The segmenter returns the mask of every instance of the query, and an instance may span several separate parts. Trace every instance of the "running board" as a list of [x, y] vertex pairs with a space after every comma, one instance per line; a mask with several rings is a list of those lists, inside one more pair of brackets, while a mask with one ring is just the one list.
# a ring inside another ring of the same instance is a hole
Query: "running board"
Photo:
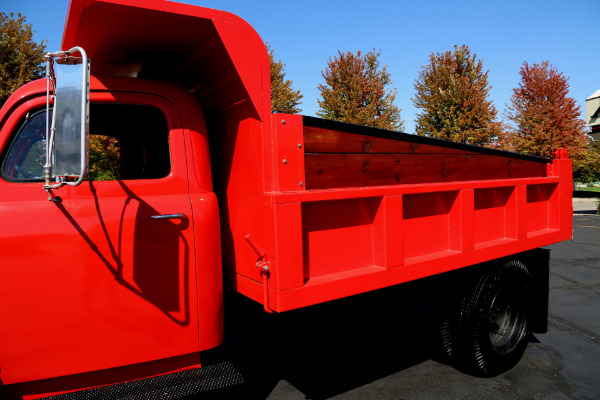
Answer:
[[223, 362], [218, 364], [210, 365], [205, 367], [164, 375], [85, 390], [47, 397], [41, 400], [146, 400], [150, 399], [165, 400], [171, 400], [206, 392], [212, 391], [244, 383], [244, 379], [240, 372], [236, 370], [234, 366], [228, 362]]

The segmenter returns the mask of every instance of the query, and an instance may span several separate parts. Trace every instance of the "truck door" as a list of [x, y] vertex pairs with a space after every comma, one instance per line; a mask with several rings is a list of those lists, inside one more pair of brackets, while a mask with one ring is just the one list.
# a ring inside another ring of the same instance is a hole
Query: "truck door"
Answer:
[[51, 203], [42, 189], [41, 155], [45, 150], [45, 112], [41, 98], [23, 103], [3, 126], [0, 138], [4, 138], [1, 163], [0, 198], [0, 378], [4, 384], [76, 374], [136, 364], [151, 368], [153, 360], [168, 360], [171, 369], [190, 364], [197, 358], [198, 339], [195, 264], [192, 212], [188, 190], [185, 140], [181, 119], [173, 104], [161, 97], [149, 95], [94, 93], [92, 97], [90, 128], [90, 179], [77, 187], [63, 187], [57, 193], [63, 201]]

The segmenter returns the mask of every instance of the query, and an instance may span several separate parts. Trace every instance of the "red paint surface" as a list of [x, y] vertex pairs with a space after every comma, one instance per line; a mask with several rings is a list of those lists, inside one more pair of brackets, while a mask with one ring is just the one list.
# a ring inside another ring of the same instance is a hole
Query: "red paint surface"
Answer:
[[[340, 149], [337, 157], [345, 160], [360, 159], [365, 176], [358, 179], [333, 161], [334, 181], [319, 178], [318, 189], [307, 188], [305, 134], [301, 116], [270, 114], [268, 55], [260, 38], [245, 22], [228, 13], [164, 1], [98, 0], [72, 0], [63, 38], [63, 49], [76, 44], [85, 48], [92, 61], [92, 102], [148, 104], [160, 108], [168, 119], [172, 170], [167, 178], [149, 181], [97, 182], [59, 189], [63, 203], [48, 202], [41, 183], [10, 183], [0, 180], [0, 316], [6, 329], [0, 330], [0, 377], [4, 384], [22, 383], [21, 392], [33, 396], [160, 374], [199, 363], [198, 351], [217, 346], [222, 339], [222, 270], [231, 288], [277, 311], [285, 311], [433, 275], [571, 238], [571, 162], [562, 150], [551, 163], [509, 162], [499, 155], [489, 160], [480, 154], [455, 163], [457, 153], [428, 144], [426, 159], [410, 154], [428, 168], [414, 168], [404, 158], [401, 184], [381, 184], [371, 174], [370, 154], [347, 158]], [[27, 112], [44, 107], [45, 82], [38, 81], [15, 92], [0, 112], [2, 153]], [[185, 212], [189, 220], [152, 221], [150, 214]], [[269, 263], [267, 296], [257, 261]], [[314, 147], [332, 149], [328, 137], [342, 137], [329, 130]], [[475, 160], [484, 167], [475, 172], [463, 167]], [[507, 164], [501, 174], [493, 166]], [[259, 255], [246, 237], [262, 250]], [[320, 170], [309, 166], [315, 178]]]
[[[185, 104], [195, 104], [186, 93], [161, 85], [103, 78], [104, 84], [92, 80], [92, 103], [144, 104], [159, 107], [168, 120], [172, 167], [168, 177], [155, 180], [84, 182], [81, 186], [61, 188], [57, 193], [64, 200], [60, 203], [49, 202], [41, 183], [11, 183], [0, 180], [0, 253], [2, 257], [0, 272], [0, 315], [10, 328], [1, 330], [0, 366], [2, 382], [8, 384], [72, 375], [72, 387], [78, 387], [78, 374], [107, 370], [127, 365], [139, 365], [140, 369], [128, 372], [135, 378], [198, 364], [198, 351], [216, 346], [222, 339], [222, 294], [217, 201], [211, 190], [210, 171], [205, 163], [200, 173], [192, 166], [203, 161], [192, 159], [193, 150], [206, 154], [206, 131], [198, 109], [187, 109]], [[1, 132], [3, 147], [22, 122], [26, 113], [45, 106], [45, 82], [34, 82], [22, 90], [30, 95], [39, 95], [11, 109]], [[152, 220], [150, 215], [184, 213], [190, 218], [182, 220]], [[112, 383], [127, 375], [122, 372], [111, 380], [98, 373], [98, 382]], [[145, 363], [161, 359], [166, 360], [162, 369], [154, 365], [149, 369]], [[177, 357], [193, 354], [185, 363], [166, 361]], [[25, 386], [22, 393], [39, 389]], [[185, 105], [178, 110], [172, 102]]]

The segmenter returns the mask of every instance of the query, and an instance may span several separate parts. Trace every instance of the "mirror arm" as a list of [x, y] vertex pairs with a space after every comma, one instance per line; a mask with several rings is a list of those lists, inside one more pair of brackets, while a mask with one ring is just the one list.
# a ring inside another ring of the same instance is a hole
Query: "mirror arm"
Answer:
[[[81, 169], [78, 179], [74, 182], [59, 182], [52, 185], [52, 156], [54, 140], [56, 129], [56, 79], [53, 66], [53, 62], [54, 58], [66, 56], [67, 57], [74, 53], [80, 53], [84, 71], [82, 86], [87, 89], [87, 96], [83, 100], [81, 106], [83, 110], [89, 109], [89, 75], [90, 73], [87, 55], [83, 48], [77, 46], [65, 51], [60, 51], [52, 53], [47, 53], [45, 57], [46, 61], [47, 94], [46, 115], [46, 163], [44, 166], [45, 189], [49, 196], [49, 201], [61, 201], [60, 197], [53, 194], [53, 189], [57, 189], [65, 185], [76, 186], [83, 182], [87, 168], [87, 140], [82, 140], [81, 147]], [[87, 139], [87, 127], [88, 119], [82, 122], [82, 133]], [[50, 97], [53, 102], [52, 123], [49, 122], [49, 117]], [[52, 97], [50, 94], [50, 80], [52, 83]], [[89, 113], [86, 111], [82, 114], [88, 117]]]
[[[51, 169], [51, 158], [52, 150], [51, 139], [53, 135], [50, 128], [50, 83], [52, 80], [52, 100], [55, 101], [54, 94], [54, 90], [55, 86], [54, 81], [54, 75], [52, 65], [53, 57], [50, 52], [45, 55], [46, 65], [47, 93], [46, 110], [46, 162], [43, 167], [44, 171], [45, 183], [44, 187], [50, 195], [49, 187], [51, 183], [52, 174]], [[55, 108], [53, 106], [53, 117]], [[52, 120], [54, 126], [54, 117]]]
[[[66, 184], [62, 182], [52, 185], [52, 169], [51, 160], [53, 149], [54, 138], [56, 130], [56, 107], [53, 107], [52, 114], [52, 123], [50, 126], [48, 115], [49, 117], [49, 101], [47, 101], [46, 122], [47, 141], [46, 152], [46, 163], [44, 166], [45, 183], [44, 188], [48, 194], [51, 201], [54, 196], [51, 190], [58, 189]], [[54, 89], [55, 83], [54, 72], [52, 68], [48, 68], [50, 71], [50, 78], [47, 84], [47, 93], [48, 99], [52, 98], [54, 106], [55, 105], [56, 97], [53, 89], [52, 95], [50, 97], [49, 86], [49, 81], [52, 80]]]
[[[82, 106], [83, 115], [89, 118], [89, 96], [90, 74], [89, 64], [87, 55], [83, 48], [76, 46], [67, 51], [69, 55], [75, 52], [79, 52], [81, 55], [84, 72], [82, 80], [82, 87], [86, 88], [87, 96], [82, 101], [81, 108]], [[74, 182], [66, 182], [67, 185], [74, 186], [80, 185], [84, 180], [87, 168], [88, 133], [86, 129], [88, 125], [89, 120], [83, 120], [81, 128], [82, 128], [81, 135], [87, 139], [81, 141], [81, 170], [78, 179]]]

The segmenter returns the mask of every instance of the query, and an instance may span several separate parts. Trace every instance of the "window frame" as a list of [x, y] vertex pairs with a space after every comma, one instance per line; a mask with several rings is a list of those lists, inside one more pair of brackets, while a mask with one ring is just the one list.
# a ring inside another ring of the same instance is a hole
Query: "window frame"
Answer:
[[[172, 139], [174, 135], [179, 134], [183, 135], [182, 119], [177, 108], [171, 100], [158, 94], [142, 92], [125, 92], [91, 91], [91, 103], [97, 105], [120, 105], [145, 106], [157, 109], [162, 115], [166, 124], [170, 170], [166, 176], [158, 178], [144, 178], [109, 180], [100, 180], [92, 181], [98, 184], [121, 181], [125, 182], [146, 181], [154, 182], [169, 179], [175, 174], [185, 173], [187, 178], [187, 161], [184, 154], [174, 157]], [[38, 184], [43, 182], [45, 178], [20, 178], [16, 179], [5, 175], [4, 169], [9, 156], [15, 145], [20, 134], [30, 118], [46, 111], [45, 106], [45, 97], [38, 97], [14, 109], [14, 113], [9, 115], [9, 121], [13, 119], [13, 124], [4, 124], [3, 130], [9, 131], [4, 137], [4, 149], [0, 154], [0, 178], [5, 182], [13, 184]], [[34, 103], [28, 108], [24, 109], [29, 103]], [[95, 118], [91, 114], [90, 119]], [[184, 156], [181, 160], [176, 159]], [[185, 141], [182, 136], [181, 140]]]
[[[37, 183], [45, 181], [43, 176], [32, 178], [26, 178], [26, 177], [18, 179], [5, 175], [5, 167], [16, 144], [23, 130], [29, 123], [31, 119], [41, 114], [46, 114], [46, 108], [39, 108], [37, 109], [33, 109], [26, 113], [24, 117], [19, 119], [18, 129], [14, 133], [10, 135], [10, 141], [5, 152], [2, 153], [2, 157], [0, 165], [0, 177], [7, 182], [16, 183]], [[33, 147], [33, 143], [29, 148]], [[25, 155], [26, 157], [29, 152]]]

